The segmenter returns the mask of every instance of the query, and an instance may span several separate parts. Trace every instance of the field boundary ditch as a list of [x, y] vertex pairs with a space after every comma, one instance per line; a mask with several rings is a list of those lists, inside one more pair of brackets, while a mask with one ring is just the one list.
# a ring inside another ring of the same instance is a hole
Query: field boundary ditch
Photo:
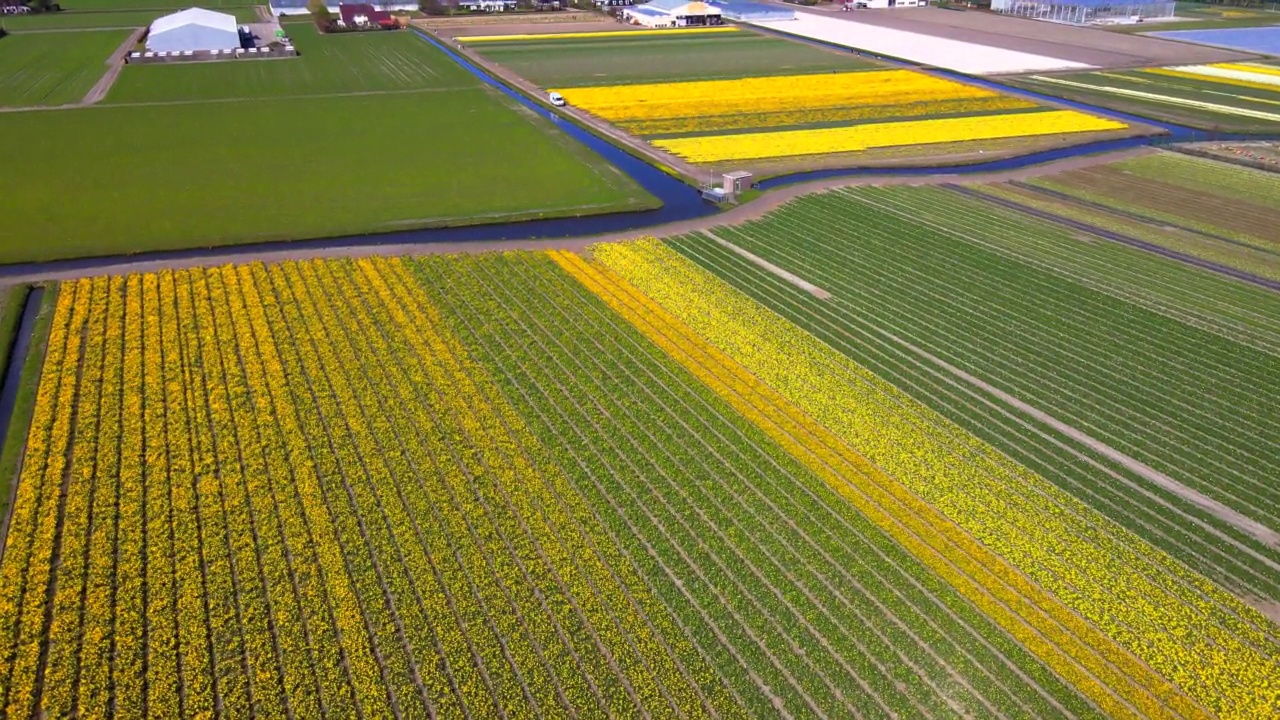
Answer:
[[[26, 296], [18, 330], [11, 347], [2, 384], [0, 384], [0, 447], [6, 442], [14, 415], [17, 411], [17, 397], [35, 334], [37, 317], [42, 304], [45, 288], [41, 286], [32, 286]], [[9, 479], [5, 510], [0, 518], [0, 562], [2, 562], [7, 544], [7, 534], [18, 487], [18, 475], [25, 446], [25, 441], [18, 450], [19, 454], [13, 477]]]

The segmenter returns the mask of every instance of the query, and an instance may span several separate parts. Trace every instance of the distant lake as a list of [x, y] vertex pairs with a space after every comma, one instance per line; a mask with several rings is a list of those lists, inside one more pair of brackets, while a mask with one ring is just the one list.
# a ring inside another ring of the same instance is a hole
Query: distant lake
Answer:
[[1280, 25], [1259, 27], [1151, 32], [1143, 34], [1155, 37], [1196, 43], [1263, 54], [1280, 55]]

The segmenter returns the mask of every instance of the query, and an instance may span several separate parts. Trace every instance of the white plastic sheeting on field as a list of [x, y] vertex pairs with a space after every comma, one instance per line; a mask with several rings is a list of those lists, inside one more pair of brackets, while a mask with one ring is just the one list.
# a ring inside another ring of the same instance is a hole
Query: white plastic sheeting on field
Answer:
[[750, 23], [760, 27], [933, 66], [976, 75], [1072, 69], [1088, 69], [1093, 67], [1082, 63], [951, 39], [860, 23], [855, 21], [798, 12], [795, 20], [763, 21]]

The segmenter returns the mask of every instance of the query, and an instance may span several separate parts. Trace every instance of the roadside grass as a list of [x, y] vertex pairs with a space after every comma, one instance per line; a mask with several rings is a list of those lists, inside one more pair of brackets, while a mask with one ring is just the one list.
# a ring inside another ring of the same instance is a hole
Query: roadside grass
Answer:
[[[156, 9], [148, 10], [122, 10], [82, 11], [77, 9], [56, 13], [46, 13], [10, 16], [0, 16], [0, 25], [12, 32], [95, 29], [100, 28], [135, 28], [149, 25], [153, 20], [172, 11]], [[220, 8], [219, 11], [234, 14], [238, 22], [247, 23], [256, 21], [256, 15], [252, 7]]]
[[543, 87], [563, 87], [696, 80], [735, 79], [745, 77], [848, 71], [878, 66], [870, 62], [802, 43], [746, 32], [663, 37], [644, 34], [634, 39], [614, 37], [483, 43], [468, 48]]
[[[48, 337], [58, 293], [58, 284], [50, 283], [46, 287], [39, 312], [34, 322], [31, 340], [23, 367], [16, 397], [6, 435], [0, 448], [0, 518], [8, 518], [12, 484], [16, 478], [21, 463], [46, 351]], [[17, 316], [12, 320], [15, 332], [22, 308], [20, 301], [17, 305]], [[8, 306], [13, 299], [11, 295], [6, 297], [5, 321], [8, 322]], [[11, 331], [4, 334], [11, 339]]]
[[66, 4], [68, 11], [108, 11], [141, 10], [174, 11], [188, 8], [196, 4], [203, 8], [224, 11], [234, 8], [251, 7], [252, 3], [241, 0], [202, 0], [198, 3], [193, 3], [192, 0], [68, 0]]
[[43, 105], [52, 106], [79, 102], [108, 69], [104, 63], [128, 36], [128, 31], [117, 30], [69, 33], [16, 33], [0, 40], [0, 107], [17, 107]]
[[301, 56], [296, 58], [207, 63], [135, 65], [126, 66], [106, 99], [106, 103], [162, 102], [250, 98], [275, 99], [326, 94], [476, 87], [479, 81], [434, 47], [410, 31], [321, 35], [312, 24], [291, 25], [289, 34]]
[[48, 192], [0, 194], [0, 264], [373, 232], [657, 207], [658, 203], [618, 169], [494, 90], [476, 88], [452, 91], [283, 100], [247, 109], [237, 102], [140, 107], [97, 106], [73, 111], [0, 113], [0, 136], [25, 138], [6, 149], [5, 166], [30, 187], [55, 189]]

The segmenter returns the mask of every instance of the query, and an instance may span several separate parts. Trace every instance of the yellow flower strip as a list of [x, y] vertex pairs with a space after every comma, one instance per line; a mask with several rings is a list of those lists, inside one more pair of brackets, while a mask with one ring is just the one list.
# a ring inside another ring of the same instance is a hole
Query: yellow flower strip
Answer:
[[154, 717], [178, 717], [179, 711], [178, 620], [171, 514], [170, 470], [167, 447], [165, 370], [162, 354], [162, 311], [159, 275], [149, 274], [142, 277], [142, 333], [145, 458], [148, 605], [146, 609], [148, 625], [147, 649], [148, 686], [147, 709]]
[[[269, 617], [275, 609], [261, 580], [263, 574], [259, 564], [280, 564], [284, 560], [269, 547], [258, 547], [246, 486], [250, 454], [246, 435], [249, 423], [233, 414], [233, 395], [244, 393], [240, 375], [231, 368], [233, 363], [238, 367], [238, 350], [229, 333], [225, 293], [216, 270], [195, 270], [191, 275], [196, 316], [187, 320], [197, 331], [204, 388], [202, 394], [197, 383], [197, 393], [204, 396], [212, 431], [210, 447], [213, 465], [220, 480], [221, 502], [228, 534], [229, 554], [234, 572], [233, 579], [251, 698], [257, 718], [284, 718], [282, 669], [298, 684], [304, 674], [295, 668], [296, 656], [277, 662]], [[276, 597], [288, 591], [285, 587], [278, 587]]]
[[[386, 404], [395, 402], [394, 393], [379, 394], [367, 381], [376, 369], [364, 366], [358, 357], [366, 351], [354, 349], [343, 331], [324, 318], [336, 318], [335, 311], [322, 304], [326, 286], [313, 274], [314, 263], [287, 264], [283, 267], [295, 292], [306, 291], [310, 301], [300, 303], [306, 323], [325, 333], [335, 353], [321, 348], [320, 360], [326, 364], [342, 408], [351, 416], [348, 423], [356, 435], [352, 451], [359, 453], [371, 477], [357, 481], [370, 489], [357, 492], [388, 492], [395, 487], [393, 477], [416, 477], [416, 472], [406, 464], [401, 445], [414, 423], [434, 423], [430, 416], [407, 422], [392, 414]], [[514, 608], [499, 592], [489, 596], [502, 605], [490, 605], [490, 612], [502, 612], [508, 624], [500, 634], [508, 641], [507, 650], [514, 657], [535, 705], [551, 713], [561, 702], [562, 692], [570, 703], [596, 704], [580, 673], [576, 678], [566, 677], [565, 668], [577, 665], [571, 658], [557, 656], [558, 663], [548, 663], [546, 651], [563, 647], [555, 624], [545, 621], [528, 623], [532, 615]], [[424, 507], [400, 501], [414, 497], [412, 488], [401, 492], [399, 498], [384, 498], [382, 505], [389, 516], [392, 542], [398, 536], [412, 537], [417, 531], [409, 517], [428, 511]], [[487, 568], [481, 559], [471, 570], [489, 580], [488, 572], [499, 574], [506, 587], [519, 586], [523, 569], [514, 563]], [[406, 547], [419, 546], [407, 559], [414, 574], [430, 575], [432, 565], [420, 543], [401, 543]], [[491, 508], [478, 499], [461, 513], [481, 524]], [[445, 624], [443, 604], [436, 602], [426, 604], [438, 616], [412, 627], [433, 627]], [[339, 356], [346, 358], [347, 371], [336, 373]], [[464, 482], [458, 467], [449, 467], [455, 481]], [[519, 682], [509, 683], [513, 706]], [[378, 358], [377, 366], [396, 361], [392, 358]], [[453, 667], [466, 659], [448, 658]], [[387, 466], [378, 456], [398, 464]]]
[[1210, 67], [1254, 73], [1273, 76], [1280, 76], [1280, 67], [1270, 66], [1260, 64], [1238, 63], [1218, 63], [1210, 65]]
[[1276, 705], [1280, 684], [1274, 643], [1267, 638], [1268, 620], [1225, 592], [918, 403], [863, 368], [655, 240], [622, 247], [601, 247], [596, 253], [644, 291], [805, 411], [1028, 575], [1198, 701], [1224, 716], [1255, 717]]
[[[246, 642], [253, 656], [255, 700], [259, 702], [258, 714], [279, 717], [285, 713], [280, 701], [287, 692], [293, 712], [300, 718], [321, 713], [313, 669], [314, 659], [309, 656], [302, 615], [290, 578], [284, 551], [285, 541], [279, 533], [269, 477], [279, 469], [267, 466], [256, 423], [258, 413], [250, 398], [247, 377], [249, 363], [243, 349], [250, 340], [241, 330], [243, 319], [235, 312], [225, 279], [236, 279], [229, 267], [204, 273], [215, 322], [213, 345], [218, 351], [229, 411], [223, 419], [238, 435], [239, 456], [220, 457], [220, 463], [243, 465], [238, 473], [243, 484], [231, 486], [231, 508], [238, 509], [233, 540], [238, 552], [242, 589], [247, 583], [250, 588], [246, 603]], [[266, 620], [268, 613], [274, 625], [274, 639]], [[273, 642], [280, 645], [280, 655], [277, 659]], [[260, 614], [255, 623], [251, 612]]]
[[1188, 71], [1176, 70], [1169, 68], [1152, 68], [1139, 71], [1148, 74], [1220, 84], [1268, 91], [1273, 93], [1280, 92], [1280, 86], [1269, 83], [1251, 81], [1244, 79], [1197, 73]]
[[[88, 719], [110, 715], [109, 696], [111, 683], [112, 623], [116, 614], [112, 596], [114, 583], [120, 445], [124, 280], [118, 276], [110, 279], [107, 295], [101, 305], [95, 304], [95, 313], [106, 314], [105, 334], [99, 342], [104, 343], [103, 367], [94, 381], [101, 384], [101, 398], [95, 397], [98, 435], [97, 442], [85, 444], [83, 451], [95, 453], [89, 460], [93, 467], [92, 533], [88, 550], [88, 571], [81, 642], [80, 716]], [[88, 421], [83, 410], [76, 421], [78, 425]], [[85, 367], [85, 378], [89, 378], [92, 371]], [[81, 453], [76, 452], [77, 464]]]
[[[318, 581], [305, 586], [323, 585], [309, 597], [325, 603], [333, 621], [357, 702], [368, 717], [386, 717], [392, 714], [355, 581], [346, 567], [338, 516], [330, 511], [320, 475], [320, 461], [331, 467], [332, 455], [326, 452], [311, 453], [311, 441], [324, 433], [311, 403], [297, 401], [309, 394], [305, 378], [297, 367], [288, 324], [265, 268], [260, 264], [239, 268], [239, 289], [264, 370], [259, 383], [250, 388], [258, 395], [272, 399], [272, 416], [262, 421], [276, 427], [284, 444], [290, 477], [279, 477], [278, 489], [283, 492], [293, 491], [299, 500], [296, 508], [281, 502], [282, 517], [299, 543], [299, 571], [313, 569], [319, 576]], [[326, 693], [337, 700], [330, 708], [347, 707], [350, 699], [344, 688], [325, 685]], [[334, 646], [322, 645], [317, 650], [323, 658]], [[315, 630], [323, 621], [323, 615], [310, 626]], [[312, 611], [319, 615], [321, 608], [308, 603]]]
[[465, 43], [540, 40], [551, 40], [581, 38], [598, 38], [629, 37], [659, 35], [674, 36], [738, 32], [739, 28], [732, 26], [718, 26], [695, 28], [638, 30], [524, 34], [459, 37], [458, 40]]
[[949, 100], [999, 97], [998, 92], [909, 70], [883, 70], [667, 83], [567, 88], [557, 90], [574, 106], [613, 122], [671, 118], [710, 117], [742, 113], [914, 103]]
[[[229, 315], [240, 362], [229, 358], [229, 369], [236, 388], [232, 395], [238, 417], [242, 417], [246, 433], [253, 438], [246, 459], [246, 476], [255, 488], [251, 493], [264, 543], [292, 555], [292, 567], [281, 567], [281, 562], [269, 562], [266, 567], [276, 605], [277, 634], [287, 661], [308, 667], [285, 668], [286, 686], [296, 717], [307, 717], [319, 712], [322, 703], [334, 717], [355, 713], [353, 693], [341, 663], [342, 653], [328, 609], [329, 599], [325, 590], [322, 565], [311, 555], [315, 544], [303, 518], [302, 501], [295, 484], [303, 469], [288, 461], [289, 444], [282, 434], [254, 328], [254, 318], [262, 319], [262, 306], [246, 301], [243, 284], [251, 283], [250, 269], [223, 267], [217, 280], [210, 279], [226, 296], [226, 304], [215, 302], [220, 322]], [[313, 694], [310, 682], [316, 684], [319, 694]], [[296, 576], [296, 589], [288, 586]]]
[[618, 126], [636, 135], [648, 135], [794, 126], [806, 124], [950, 114], [984, 111], [989, 112], [1034, 108], [1036, 103], [1010, 96], [995, 96], [986, 98], [942, 100], [896, 104], [793, 110], [777, 112], [752, 112], [717, 116], [669, 118], [619, 122]]
[[119, 716], [123, 718], [141, 718], [145, 696], [143, 689], [144, 646], [143, 635], [147, 614], [142, 595], [143, 563], [143, 531], [146, 518], [143, 513], [143, 409], [142, 275], [128, 276], [125, 288], [124, 346], [122, 364], [121, 450], [119, 468], [120, 502], [118, 535], [119, 561], [116, 570], [117, 585], [115, 698]]
[[836, 128], [753, 133], [654, 140], [653, 145], [696, 163], [849, 152], [886, 147], [1116, 130], [1128, 127], [1122, 123], [1073, 111], [1062, 110], [1041, 112], [867, 124]]
[[[90, 509], [94, 504], [95, 461], [104, 358], [106, 354], [105, 331], [108, 316], [107, 297], [108, 281], [99, 277], [93, 283], [91, 302], [94, 310], [90, 316], [84, 339], [81, 384], [73, 442], [72, 463], [64, 501], [64, 517], [60, 548], [61, 558], [50, 632], [54, 637], [65, 637], [69, 641], [50, 645], [45, 677], [47, 690], [42, 697], [42, 712], [55, 717], [71, 714], [75, 701], [73, 682], [82, 651], [79, 639], [81, 600], [91, 559], [87, 556], [91, 535]], [[100, 648], [100, 638], [85, 639], [85, 650], [92, 655]], [[94, 673], [95, 667], [83, 667], [85, 676]], [[101, 629], [91, 630], [101, 637]]]
[[206, 611], [206, 593], [212, 591], [205, 586], [200, 551], [200, 527], [196, 509], [195, 470], [191, 437], [188, 368], [182, 345], [182, 327], [191, 321], [190, 303], [180, 306], [178, 299], [181, 291], [189, 294], [185, 277], [166, 270], [160, 276], [160, 299], [163, 315], [161, 331], [165, 390], [166, 444], [170, 461], [169, 485], [177, 611], [179, 661], [186, 713], [196, 716], [212, 716], [215, 708], [213, 681], [214, 665], [209, 650], [209, 620]]
[[[46, 585], [49, 579], [57, 517], [57, 505], [66, 465], [66, 451], [72, 439], [71, 419], [78, 396], [82, 336], [91, 306], [92, 280], [64, 284], [57, 315], [71, 318], [65, 330], [65, 348], [55, 377], [45, 374], [51, 385], [42, 408], [37, 406], [31, 431], [15, 509], [15, 525], [8, 530], [10, 539], [20, 532], [30, 543], [25, 559], [20, 552], [4, 558], [4, 568], [14, 568], [16, 576], [24, 575], [25, 599], [19, 599], [19, 577], [6, 578], [4, 607], [5, 630], [11, 632], [16, 644], [8, 661], [7, 701], [4, 716], [13, 718], [28, 717], [35, 709], [35, 683], [45, 608]], [[50, 349], [58, 347], [62, 339], [51, 336]]]
[[[356, 263], [361, 275], [346, 292], [353, 295], [366, 286], [381, 301], [373, 306], [408, 338], [417, 358], [435, 357], [435, 363], [421, 363], [435, 387], [449, 388], [466, 402], [452, 410], [472, 443], [494, 468], [508, 467], [521, 491], [507, 499], [539, 540], [543, 554], [569, 591], [568, 599], [602, 639], [612, 667], [623, 676], [629, 698], [615, 697], [612, 711], [629, 714], [636, 703], [658, 716], [673, 710], [691, 717], [706, 716], [699, 684], [713, 677], [705, 666], [694, 679], [686, 676], [646, 618], [665, 617], [638, 578], [613, 579], [628, 567], [612, 548], [607, 549], [587, 534], [594, 521], [569, 482], [541, 450], [538, 441], [512, 407], [505, 403], [494, 381], [470, 357], [434, 307], [415, 299], [414, 282], [400, 262], [363, 260]], [[689, 647], [680, 647], [684, 656], [690, 656]]]
[[730, 357], [703, 341], [681, 322], [607, 268], [596, 268], [570, 253], [556, 253], [555, 260], [602, 299], [829, 484], [873, 522], [924, 562], [1061, 676], [1114, 717], [1175, 717], [1179, 716], [1158, 699], [1159, 688], [1167, 685], [1133, 658], [949, 521], [754, 377]]
[[361, 398], [348, 380], [346, 365], [355, 363], [349, 352], [330, 339], [321, 312], [311, 301], [309, 284], [300, 277], [293, 262], [269, 268], [287, 325], [298, 345], [294, 372], [304, 375], [314, 395], [314, 410], [324, 423], [311, 438], [322, 481], [326, 484], [330, 510], [340, 522], [340, 534], [356, 579], [362, 586], [361, 604], [368, 617], [387, 674], [386, 687], [404, 714], [430, 713], [430, 700], [420, 679], [425, 671], [435, 665], [433, 653], [410, 631], [430, 626], [414, 592], [420, 579], [407, 566], [413, 562], [412, 548], [398, 545], [394, 530], [403, 521], [403, 511], [383, 496], [395, 488], [395, 480], [387, 466], [363, 414]]

